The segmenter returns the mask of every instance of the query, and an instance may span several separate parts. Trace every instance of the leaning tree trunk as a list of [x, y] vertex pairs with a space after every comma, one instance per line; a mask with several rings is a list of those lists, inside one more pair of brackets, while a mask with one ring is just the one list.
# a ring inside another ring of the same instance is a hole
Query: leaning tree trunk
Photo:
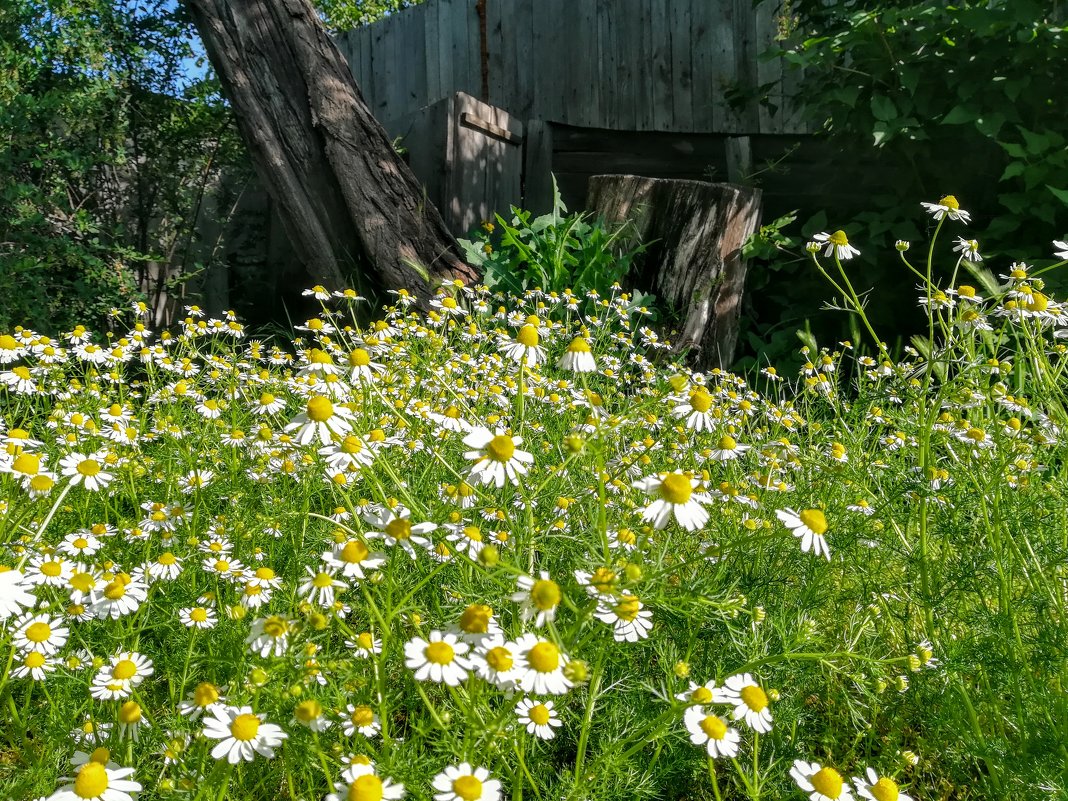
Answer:
[[658, 301], [683, 319], [675, 350], [685, 350], [698, 368], [730, 367], [736, 347], [746, 268], [740, 248], [756, 227], [760, 216], [761, 193], [759, 189], [698, 181], [649, 178], [630, 175], [602, 175], [589, 178], [587, 207], [610, 223], [629, 222], [633, 227], [632, 235], [649, 246], [634, 263], [631, 279], [637, 288], [656, 294]]
[[414, 175], [396, 154], [382, 126], [373, 118], [347, 65], [308, 0], [185, 0], [228, 98], [258, 174], [279, 211], [283, 224], [314, 282], [336, 289], [349, 284], [347, 276], [357, 264], [370, 265], [375, 283], [386, 288], [406, 288], [425, 296], [430, 281], [458, 279], [468, 283], [478, 279], [478, 273], [464, 262], [437, 209], [427, 202]]

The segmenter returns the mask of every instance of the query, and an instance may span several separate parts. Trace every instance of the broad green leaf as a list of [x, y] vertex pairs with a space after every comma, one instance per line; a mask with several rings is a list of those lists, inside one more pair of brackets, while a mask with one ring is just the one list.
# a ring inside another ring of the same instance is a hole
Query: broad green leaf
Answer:
[[957, 105], [946, 114], [941, 120], [942, 124], [954, 125], [955, 124], [964, 124], [975, 121], [979, 116], [974, 109], [961, 105]]
[[877, 120], [886, 121], [894, 119], [898, 116], [898, 111], [894, 103], [889, 97], [880, 94], [872, 95], [871, 102], [871, 109], [873, 114]]

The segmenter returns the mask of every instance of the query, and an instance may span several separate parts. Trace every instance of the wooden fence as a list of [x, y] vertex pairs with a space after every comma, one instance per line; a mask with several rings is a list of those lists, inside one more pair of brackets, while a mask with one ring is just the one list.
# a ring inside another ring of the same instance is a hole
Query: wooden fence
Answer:
[[[796, 77], [778, 60], [762, 60], [757, 57], [773, 43], [779, 30], [778, 0], [765, 0], [754, 7], [752, 0], [430, 0], [365, 27], [340, 34], [338, 41], [375, 116], [388, 125], [459, 90], [505, 111], [520, 120], [536, 119], [580, 127], [622, 130], [750, 134], [805, 134], [795, 103]], [[729, 101], [731, 89], [772, 84], [767, 105], [752, 102], [734, 106]]]

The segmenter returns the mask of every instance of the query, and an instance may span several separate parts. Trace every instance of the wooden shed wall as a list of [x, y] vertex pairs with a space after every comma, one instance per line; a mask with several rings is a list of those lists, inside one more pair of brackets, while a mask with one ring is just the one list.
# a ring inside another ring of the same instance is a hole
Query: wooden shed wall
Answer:
[[[482, 62], [479, 0], [429, 0], [373, 24], [341, 34], [337, 39], [376, 118], [385, 122], [400, 119], [459, 90], [501, 108], [520, 120], [541, 119], [578, 127], [627, 130], [761, 134], [805, 133], [792, 92], [797, 82], [778, 60], [762, 61], [757, 57], [774, 41], [778, 28], [776, 0], [765, 0], [754, 7], [752, 0], [485, 0], [486, 60]], [[768, 98], [776, 110], [752, 102], [739, 110], [728, 103], [728, 90], [735, 85], [753, 86], [776, 82]]]

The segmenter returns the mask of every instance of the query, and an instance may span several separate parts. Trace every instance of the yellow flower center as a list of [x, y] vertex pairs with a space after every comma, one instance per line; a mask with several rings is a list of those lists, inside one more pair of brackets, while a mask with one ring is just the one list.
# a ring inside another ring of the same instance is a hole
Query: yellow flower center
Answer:
[[466, 538], [475, 542], [481, 542], [483, 539], [481, 531], [477, 526], [470, 525], [463, 528], [463, 534]]
[[351, 714], [350, 719], [354, 726], [362, 728], [372, 725], [374, 718], [373, 710], [369, 706], [361, 705], [354, 708]]
[[0, 350], [8, 350], [13, 351], [19, 349], [19, 343], [14, 337], [8, 334], [0, 335]]
[[662, 481], [659, 491], [661, 498], [672, 504], [686, 504], [690, 499], [693, 491], [690, 478], [683, 473], [669, 473]]
[[77, 472], [86, 477], [92, 477], [97, 475], [102, 470], [100, 465], [95, 459], [85, 459], [78, 464], [76, 468]]
[[349, 434], [343, 441], [341, 445], [341, 452], [348, 454], [361, 453], [364, 448], [362, 441], [357, 437]]
[[828, 524], [825, 515], [821, 510], [813, 509], [807, 509], [802, 511], [799, 515], [800, 521], [815, 534], [821, 536], [828, 530]]
[[356, 640], [357, 643], [360, 648], [370, 651], [373, 647], [373, 636], [368, 632], [364, 632], [359, 634]]
[[315, 422], [323, 422], [328, 420], [333, 416], [334, 412], [333, 404], [327, 397], [320, 395], [315, 395], [307, 403], [306, 412], [309, 419]]
[[547, 579], [540, 579], [534, 583], [530, 591], [530, 597], [535, 606], [540, 610], [545, 611], [553, 609], [560, 603], [561, 597], [561, 592], [559, 587], [554, 581]]
[[264, 623], [263, 632], [273, 638], [279, 638], [287, 634], [288, 630], [288, 626], [285, 620], [276, 616], [272, 616]]
[[347, 801], [380, 801], [384, 798], [383, 784], [380, 778], [373, 774], [363, 774], [355, 779], [349, 788], [347, 795]]
[[712, 702], [713, 694], [709, 688], [702, 686], [697, 688], [690, 693], [690, 699], [692, 703], [699, 704], [708, 704]]
[[48, 640], [51, 635], [52, 631], [49, 625], [44, 622], [36, 622], [27, 627], [25, 634], [26, 638], [31, 642], [40, 643]]
[[898, 785], [893, 781], [888, 778], [881, 778], [869, 788], [871, 795], [878, 801], [897, 801], [900, 795]]
[[939, 204], [953, 211], [959, 210], [960, 206], [958, 200], [952, 195], [946, 195], [940, 199]]
[[441, 302], [442, 307], [449, 309], [457, 309], [458, 305], [455, 299], [450, 297], [444, 297]]
[[749, 685], [742, 688], [739, 694], [744, 704], [751, 710], [755, 712], [760, 712], [768, 706], [768, 698], [765, 692], [759, 687], [755, 685]]
[[521, 328], [516, 337], [516, 341], [528, 348], [537, 347], [540, 341], [538, 331], [535, 325], [527, 324]]
[[554, 671], [559, 667], [560, 659], [560, 650], [553, 644], [546, 641], [541, 641], [530, 649], [527, 655], [527, 661], [534, 670], [540, 673], [550, 673]]
[[577, 337], [572, 340], [567, 349], [567, 352], [572, 353], [592, 353], [591, 347], [587, 340], [582, 337]]
[[298, 704], [295, 708], [294, 715], [299, 722], [306, 724], [311, 723], [322, 716], [323, 710], [321, 704], [317, 700], [309, 699]]
[[969, 285], [960, 285], [957, 290], [958, 294], [962, 297], [972, 298], [976, 297], [976, 292], [975, 288]]
[[452, 646], [447, 643], [438, 641], [440, 642], [432, 642], [425, 648], [424, 653], [428, 661], [436, 664], [445, 665], [450, 664], [454, 661], [455, 652]]
[[245, 742], [250, 741], [256, 738], [261, 722], [259, 718], [254, 714], [246, 713], [237, 716], [233, 721], [230, 727], [231, 734], [236, 740]]
[[308, 355], [309, 364], [333, 364], [333, 360], [330, 354], [320, 349], [311, 349]]
[[711, 408], [712, 402], [712, 397], [704, 388], [697, 388], [690, 394], [689, 401], [691, 406], [695, 411], [703, 413], [707, 412]]
[[829, 242], [836, 246], [848, 246], [848, 239], [844, 231], [840, 230], [837, 230], [829, 235]]
[[728, 728], [725, 722], [719, 717], [715, 715], [709, 715], [700, 720], [700, 727], [705, 734], [712, 740], [722, 740], [726, 734]]
[[105, 747], [98, 747], [89, 755], [89, 761], [102, 765], [106, 765], [110, 760], [110, 751]]
[[260, 405], [264, 406], [268, 406], [274, 403], [276, 399], [274, 395], [270, 393], [262, 393], [259, 399]]
[[168, 551], [160, 555], [157, 561], [160, 565], [173, 565], [177, 563], [177, 558], [173, 553]]
[[103, 591], [105, 598], [112, 600], [117, 600], [123, 597], [126, 592], [126, 583], [117, 579], [108, 584]]
[[725, 435], [719, 439], [717, 447], [722, 450], [734, 450], [737, 446], [737, 442], [734, 438]]
[[215, 703], [219, 700], [220, 694], [216, 686], [209, 682], [204, 682], [197, 685], [193, 694], [193, 698], [195, 705], [203, 708]]
[[371, 361], [370, 355], [368, 351], [362, 348], [357, 348], [350, 353], [348, 357], [348, 362], [350, 366], [357, 367], [364, 367], [369, 365]]
[[138, 703], [134, 701], [127, 701], [121, 705], [118, 716], [121, 723], [128, 725], [138, 723], [142, 718], [142, 709]]
[[274, 579], [275, 573], [270, 567], [261, 567], [256, 569], [255, 574], [256, 577], [263, 580], [269, 580]]
[[83, 537], [77, 537], [72, 543], [73, 547], [79, 550], [85, 549], [89, 544], [88, 540]]
[[320, 589], [324, 589], [331, 586], [333, 583], [333, 578], [329, 573], [321, 572], [314, 577], [312, 582], [313, 586]]
[[541, 726], [545, 725], [549, 722], [551, 715], [550, 710], [543, 704], [532, 706], [528, 713], [530, 720], [537, 725]]
[[24, 366], [17, 366], [12, 371], [17, 377], [23, 380], [28, 380], [32, 377], [28, 368]]
[[968, 429], [965, 435], [970, 439], [976, 442], [980, 442], [985, 441], [986, 435], [983, 429], [973, 427]]
[[1033, 292], [1029, 301], [1025, 303], [1025, 307], [1030, 311], [1035, 312], [1043, 312], [1048, 308], [1049, 300], [1047, 296], [1040, 292]]
[[608, 593], [613, 587], [616, 580], [616, 572], [606, 567], [600, 567], [595, 570], [590, 579], [590, 585], [602, 593]]
[[89, 761], [82, 765], [77, 772], [74, 784], [74, 792], [76, 796], [85, 799], [99, 798], [108, 789], [109, 783], [107, 772], [105, 766], [94, 761]]
[[40, 457], [34, 454], [26, 453], [21, 453], [16, 458], [12, 464], [13, 471], [26, 475], [34, 476], [40, 471]]
[[482, 782], [474, 776], [466, 775], [458, 778], [453, 781], [452, 789], [455, 794], [465, 801], [476, 801], [482, 797]]
[[24, 664], [27, 668], [34, 669], [42, 667], [46, 661], [45, 657], [43, 654], [36, 652], [32, 652], [25, 657]]
[[208, 615], [207, 610], [203, 607], [197, 607], [192, 610], [190, 614], [190, 618], [193, 622], [202, 623], [208, 621]]
[[459, 625], [462, 631], [471, 634], [484, 634], [488, 632], [489, 624], [493, 611], [491, 607], [479, 604], [474, 604], [468, 606], [461, 615]]
[[411, 522], [406, 518], [397, 517], [385, 525], [385, 533], [389, 536], [397, 540], [408, 540], [411, 536]]
[[626, 595], [620, 602], [616, 604], [613, 611], [618, 618], [625, 621], [632, 621], [636, 619], [640, 611], [641, 607], [639, 599], [632, 595]]
[[42, 564], [40, 569], [42, 574], [49, 577], [58, 577], [62, 571], [62, 563], [57, 561], [47, 561]]
[[367, 547], [360, 540], [349, 540], [342, 548], [340, 554], [342, 561], [353, 564], [357, 564], [363, 562], [369, 554]]
[[814, 789], [823, 795], [831, 799], [837, 799], [840, 797], [843, 785], [843, 780], [840, 774], [832, 768], [828, 767], [822, 767], [810, 780]]
[[502, 672], [510, 670], [513, 666], [514, 662], [511, 652], [506, 648], [502, 646], [498, 646], [489, 650], [486, 654], [486, 662], [495, 671]]
[[506, 463], [513, 457], [515, 450], [515, 444], [511, 437], [504, 435], [497, 435], [486, 446], [487, 454], [489, 458], [495, 461]]

